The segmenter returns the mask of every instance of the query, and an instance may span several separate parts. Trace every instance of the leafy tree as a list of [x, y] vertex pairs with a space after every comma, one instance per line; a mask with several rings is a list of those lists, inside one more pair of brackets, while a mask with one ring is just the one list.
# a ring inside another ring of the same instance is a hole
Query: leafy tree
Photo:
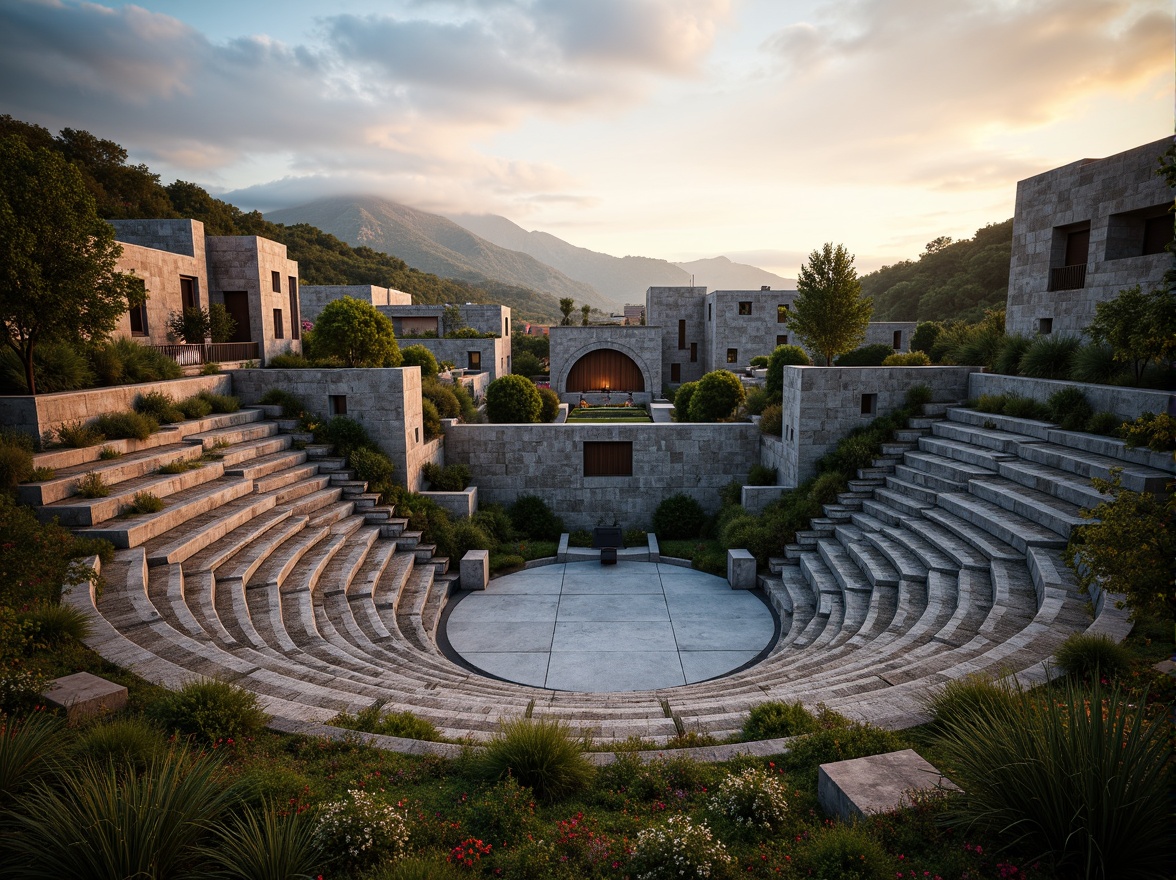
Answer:
[[570, 326], [572, 323], [571, 315], [574, 309], [574, 299], [570, 297], [565, 298], [561, 298], [559, 302], [559, 307], [562, 315], [561, 326]]
[[0, 139], [0, 287], [0, 339], [22, 359], [29, 394], [36, 394], [34, 352], [40, 343], [100, 341], [108, 337], [130, 306], [142, 302], [143, 288], [130, 276], [115, 271], [115, 263], [123, 249], [114, 241], [114, 229], [97, 216], [93, 197], [87, 191], [81, 174], [59, 154], [44, 148], [31, 149], [19, 136]]
[[1139, 284], [1121, 291], [1114, 299], [1096, 304], [1095, 317], [1085, 332], [1096, 343], [1112, 346], [1114, 359], [1131, 367], [1135, 382], [1139, 384], [1145, 370], [1151, 363], [1173, 362], [1176, 358], [1176, 299], [1171, 292], [1157, 288], [1144, 293]]
[[798, 346], [784, 345], [777, 347], [769, 358], [765, 380], [765, 390], [770, 397], [776, 400], [782, 394], [783, 386], [783, 367], [787, 365], [797, 365], [806, 366], [811, 365], [811, 360], [806, 352]]
[[422, 377], [435, 377], [439, 371], [438, 363], [433, 353], [423, 345], [415, 344], [406, 347], [401, 350], [402, 366], [416, 366], [420, 367]]
[[525, 351], [513, 355], [511, 373], [528, 377], [543, 374], [545, 371], [543, 365], [537, 357], [529, 352]]
[[744, 400], [746, 392], [739, 378], [729, 370], [717, 370], [706, 374], [699, 380], [689, 403], [689, 414], [691, 422], [717, 422], [731, 417]]
[[550, 338], [547, 334], [529, 335], [517, 331], [511, 336], [512, 352], [516, 354], [522, 351], [529, 352], [542, 361], [550, 358]]
[[924, 352], [930, 355], [933, 345], [943, 329], [942, 323], [935, 321], [919, 321], [911, 340], [911, 350]]
[[402, 357], [394, 334], [392, 322], [369, 303], [346, 296], [328, 303], [322, 310], [315, 325], [314, 336], [316, 353], [328, 357], [336, 357], [347, 367], [396, 367], [401, 365]]
[[581, 324], [583, 326], [588, 326], [589, 324], [590, 306], [587, 304], [583, 304], [580, 309], [582, 317]]
[[236, 329], [236, 321], [222, 303], [211, 303], [208, 308], [209, 324], [209, 335], [213, 343], [224, 343], [229, 341]]
[[448, 304], [443, 308], [442, 324], [443, 335], [452, 335], [466, 328], [466, 324], [462, 314], [460, 306], [452, 304]]
[[542, 401], [537, 388], [531, 380], [519, 375], [506, 375], [497, 379], [488, 386], [486, 393], [486, 409], [488, 420], [497, 423], [533, 423], [539, 420], [542, 407]]
[[820, 353], [827, 367], [837, 355], [855, 348], [864, 340], [873, 307], [870, 300], [863, 298], [853, 263], [854, 257], [841, 245], [826, 243], [820, 251], [814, 250], [800, 270], [797, 285], [799, 293], [789, 314], [788, 327], [805, 342], [808, 348]]

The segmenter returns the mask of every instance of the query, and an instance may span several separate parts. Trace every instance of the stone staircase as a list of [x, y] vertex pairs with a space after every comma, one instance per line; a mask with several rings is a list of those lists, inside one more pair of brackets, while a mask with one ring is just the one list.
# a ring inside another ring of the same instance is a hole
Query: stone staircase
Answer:
[[[122, 440], [123, 457], [102, 462], [96, 449], [47, 453], [35, 463], [58, 468], [54, 480], [21, 489], [45, 514], [67, 516], [80, 533], [106, 536], [119, 547], [101, 595], [79, 591], [67, 599], [92, 613], [97, 625], [90, 644], [106, 658], [170, 688], [198, 676], [217, 676], [249, 688], [283, 728], [365, 708], [377, 699], [431, 721], [446, 737], [484, 739], [502, 718], [525, 714], [558, 718], [604, 742], [637, 735], [661, 744], [684, 729], [724, 736], [738, 730], [751, 707], [770, 698], [824, 703], [848, 716], [895, 728], [924, 721], [923, 700], [947, 680], [975, 673], [1011, 673], [1030, 683], [1044, 680], [1044, 664], [1069, 633], [1090, 629], [1122, 638], [1129, 628], [1125, 614], [1106, 601], [1093, 621], [1060, 555], [1081, 507], [1101, 500], [1088, 481], [1119, 466], [1129, 488], [1161, 490], [1174, 471], [1171, 459], [1042, 423], [941, 408], [904, 430], [797, 539], [759, 582], [782, 619], [781, 636], [763, 662], [721, 679], [657, 691], [605, 694], [558, 692], [487, 679], [446, 658], [438, 640], [454, 577], [428, 546], [332, 457], [260, 409], [183, 424], [142, 444]], [[167, 502], [161, 512], [121, 519], [116, 510], [139, 487], [147, 487]], [[78, 475], [100, 472], [113, 489], [107, 499], [78, 499], [70, 490]], [[205, 466], [165, 479], [153, 472], [163, 463], [206, 457]]]

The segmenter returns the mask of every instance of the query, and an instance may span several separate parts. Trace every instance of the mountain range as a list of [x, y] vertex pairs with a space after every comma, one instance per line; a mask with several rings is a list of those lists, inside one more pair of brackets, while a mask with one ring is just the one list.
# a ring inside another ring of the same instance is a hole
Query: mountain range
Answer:
[[309, 223], [354, 246], [364, 246], [396, 256], [413, 268], [436, 275], [475, 283], [488, 279], [534, 290], [557, 299], [567, 297], [605, 312], [618, 313], [626, 302], [643, 302], [647, 286], [685, 286], [692, 283], [714, 289], [757, 289], [764, 285], [790, 289], [796, 282], [778, 275], [721, 257], [677, 264], [665, 260], [636, 256], [617, 257], [581, 248], [541, 231], [528, 231], [504, 217], [493, 215], [455, 215], [448, 218], [375, 197], [333, 197], [265, 214], [267, 220], [283, 224]]

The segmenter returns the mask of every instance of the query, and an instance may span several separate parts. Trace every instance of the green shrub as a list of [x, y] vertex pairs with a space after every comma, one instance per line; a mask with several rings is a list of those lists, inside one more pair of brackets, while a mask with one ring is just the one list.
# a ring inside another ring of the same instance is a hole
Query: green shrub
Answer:
[[368, 484], [368, 491], [384, 496], [394, 485], [395, 465], [383, 452], [366, 447], [360, 447], [352, 451], [348, 457], [348, 465], [355, 473], [356, 479], [364, 481]]
[[457, 381], [450, 387], [459, 404], [461, 420], [466, 423], [477, 423], [482, 417], [469, 391], [463, 383]]
[[538, 540], [558, 541], [564, 529], [562, 520], [556, 516], [542, 499], [533, 495], [524, 495], [517, 498], [509, 508], [509, 516], [516, 532], [525, 537]]
[[681, 493], [667, 497], [660, 502], [653, 515], [652, 526], [659, 539], [670, 540], [690, 539], [699, 537], [707, 521], [707, 515], [695, 498]]
[[926, 353], [919, 351], [903, 352], [894, 352], [883, 359], [881, 366], [927, 366], [931, 364], [931, 360]]
[[1032, 378], [1061, 380], [1069, 378], [1073, 359], [1081, 344], [1077, 337], [1046, 335], [1035, 338], [1021, 358], [1019, 369], [1021, 375]]
[[761, 387], [757, 387], [749, 390], [744, 404], [746, 412], [750, 415], [761, 415], [766, 407], [770, 404], [773, 398]]
[[346, 416], [340, 415], [318, 425], [314, 431], [316, 441], [332, 445], [337, 455], [349, 458], [353, 451], [362, 448], [378, 448], [361, 423]]
[[204, 463], [202, 459], [178, 459], [159, 467], [156, 472], [162, 475], [172, 475], [184, 473], [203, 467]]
[[216, 375], [222, 371], [219, 363], [213, 362], [207, 362], [201, 366], [199, 374], [203, 376]]
[[995, 414], [999, 414], [1003, 413], [1007, 399], [1006, 395], [981, 394], [972, 404], [977, 411], [984, 413]]
[[457, 880], [464, 875], [459, 869], [438, 858], [431, 859], [421, 856], [411, 856], [389, 865], [381, 866], [368, 880]]
[[157, 759], [164, 757], [167, 750], [166, 739], [161, 730], [144, 719], [136, 717], [116, 717], [93, 725], [83, 730], [78, 736], [73, 746], [73, 754], [77, 760], [92, 762], [101, 766], [112, 765], [129, 768], [136, 773], [142, 773]]
[[750, 767], [737, 774], [729, 774], [720, 784], [717, 792], [708, 802], [709, 809], [724, 816], [729, 820], [742, 827], [768, 830], [778, 829], [787, 817], [788, 806], [785, 787], [779, 776], [757, 767]]
[[817, 781], [817, 769], [820, 764], [829, 763], [896, 751], [905, 748], [906, 744], [896, 733], [870, 725], [841, 721], [837, 723], [825, 722], [829, 725], [792, 742], [788, 755], [780, 761], [786, 769], [790, 770], [799, 784], [816, 786]]
[[833, 469], [845, 474], [855, 474], [859, 469], [869, 467], [879, 457], [881, 439], [866, 433], [845, 437], [838, 443], [833, 452], [824, 463], [824, 469]]
[[1087, 422], [1093, 414], [1093, 409], [1080, 389], [1070, 387], [1059, 390], [1049, 397], [1046, 406], [1050, 420], [1058, 424], [1063, 430], [1074, 431], [1081, 431]]
[[637, 836], [630, 864], [631, 875], [646, 880], [672, 880], [683, 876], [700, 877], [725, 877], [730, 857], [721, 841], [716, 840], [705, 823], [695, 823], [687, 814], [674, 814], [665, 824], [644, 829]]
[[779, 399], [783, 389], [783, 367], [788, 366], [811, 366], [811, 360], [805, 350], [796, 345], [783, 345], [777, 347], [769, 358], [768, 369], [765, 379], [765, 390], [774, 400]]
[[454, 492], [466, 490], [470, 482], [471, 475], [468, 467], [464, 464], [454, 463], [442, 467], [432, 462], [426, 462], [421, 469], [424, 477], [430, 484], [430, 488], [434, 491]]
[[168, 380], [180, 378], [183, 374], [182, 368], [167, 355], [147, 345], [141, 345], [129, 339], [122, 338], [90, 347], [89, 358], [100, 385], [115, 385]]
[[1131, 653], [1125, 646], [1102, 634], [1081, 632], [1071, 634], [1055, 653], [1055, 662], [1069, 677], [1085, 681], [1099, 678], [1116, 679], [1128, 672], [1130, 668]]
[[544, 423], [550, 423], [555, 419], [559, 412], [561, 401], [558, 394], [549, 387], [542, 387], [538, 389], [541, 401], [541, 408], [539, 420]]
[[266, 724], [267, 716], [258, 706], [256, 695], [230, 683], [214, 679], [204, 679], [190, 682], [177, 691], [169, 693], [151, 707], [152, 714], [167, 730], [197, 737], [201, 741], [211, 744], [231, 738], [235, 739], [256, 734]]
[[32, 477], [34, 472], [32, 452], [23, 445], [7, 442], [6, 438], [0, 438], [0, 492], [14, 494], [19, 483], [27, 481]]
[[217, 394], [207, 391], [202, 391], [197, 396], [206, 402], [211, 406], [213, 413], [222, 414], [229, 414], [239, 411], [241, 406], [240, 401], [237, 397], [230, 395], [225, 395]]
[[325, 861], [325, 847], [314, 814], [290, 809], [286, 805], [266, 804], [259, 812], [248, 810], [235, 816], [227, 823], [215, 826], [213, 830], [213, 844], [203, 851], [210, 861], [224, 870], [229, 877], [246, 880], [311, 880]]
[[911, 350], [916, 351], [922, 351], [930, 355], [933, 347], [944, 326], [938, 322], [930, 321], [919, 321], [911, 340]]
[[438, 363], [432, 351], [420, 344], [414, 344], [401, 349], [402, 367], [419, 366], [422, 378], [429, 377], [435, 377], [439, 371]]
[[102, 415], [93, 420], [92, 425], [93, 429], [105, 439], [129, 439], [144, 440], [159, 429], [159, 423], [151, 416], [131, 411], [131, 412], [110, 413]]
[[1165, 413], [1157, 415], [1146, 411], [1133, 422], [1124, 424], [1122, 428], [1122, 434], [1128, 447], [1135, 448], [1141, 446], [1146, 446], [1153, 451], [1164, 452], [1176, 449], [1176, 419]]
[[930, 387], [924, 384], [917, 384], [909, 387], [905, 395], [904, 401], [906, 408], [915, 410], [931, 402], [933, 398], [933, 393]]
[[797, 857], [800, 864], [815, 877], [831, 880], [886, 880], [896, 875], [894, 859], [886, 852], [885, 848], [862, 827], [837, 823], [826, 826], [813, 835]]
[[284, 389], [270, 388], [259, 400], [260, 405], [275, 406], [280, 406], [282, 410], [282, 416], [286, 419], [295, 419], [301, 417], [306, 411], [306, 407], [302, 398]]
[[753, 486], [772, 486], [776, 485], [777, 473], [776, 468], [769, 466], [760, 464], [756, 464], [751, 467], [747, 480], [747, 484]]
[[458, 418], [461, 414], [461, 407], [452, 385], [446, 385], [434, 376], [422, 380], [422, 396], [432, 402], [436, 408], [440, 418], [451, 419]]
[[760, 429], [763, 434], [779, 437], [782, 436], [782, 406], [779, 404], [772, 404], [764, 408], [762, 412], [759, 424]]
[[488, 503], [479, 505], [479, 510], [472, 516], [472, 521], [498, 542], [503, 543], [512, 541], [516, 538], [513, 524], [505, 508], [498, 504]]
[[203, 419], [212, 413], [212, 406], [209, 402], [198, 396], [193, 396], [177, 402], [176, 407], [186, 419]]
[[35, 713], [23, 718], [0, 714], [0, 802], [12, 804], [18, 791], [57, 771], [66, 745], [62, 721], [56, 717], [42, 713]]
[[58, 443], [67, 448], [83, 448], [95, 445], [106, 439], [104, 435], [92, 425], [85, 425], [79, 421], [64, 423], [56, 429], [55, 434]]
[[110, 488], [100, 473], [94, 472], [87, 472], [77, 479], [75, 486], [75, 494], [83, 498], [89, 499], [107, 497], [110, 493]]
[[1092, 414], [1084, 429], [1087, 432], [1107, 436], [1117, 436], [1124, 420], [1119, 416], [1111, 412], [1102, 411]]
[[486, 390], [486, 412], [490, 421], [496, 423], [533, 423], [538, 421], [542, 408], [542, 401], [537, 388], [531, 380], [523, 376], [506, 375], [492, 381]]
[[1006, 680], [995, 680], [983, 675], [974, 675], [963, 678], [948, 680], [942, 689], [935, 692], [927, 699], [926, 706], [932, 717], [933, 729], [944, 729], [968, 716], [978, 715], [988, 718], [1009, 718], [1015, 715], [1019, 701], [1011, 685]]
[[1033, 419], [1039, 420], [1044, 419], [1048, 416], [1048, 409], [1031, 398], [1014, 395], [1009, 395], [1005, 398], [1004, 407], [1004, 414], [1014, 418]]
[[519, 554], [496, 552], [491, 552], [489, 559], [489, 565], [491, 572], [496, 572], [509, 569], [515, 569], [523, 567], [526, 562], [525, 558]]
[[1019, 334], [1014, 334], [1003, 339], [995, 358], [993, 368], [995, 372], [1005, 375], [1018, 375], [1021, 361], [1025, 353], [1032, 344], [1032, 338]]
[[422, 398], [422, 426], [424, 431], [425, 439], [430, 440], [440, 436], [444, 433], [440, 415], [436, 406], [433, 401], [427, 398]]
[[163, 509], [164, 503], [159, 497], [148, 491], [141, 491], [135, 493], [130, 504], [123, 509], [123, 514], [135, 515], [160, 512]]
[[742, 727], [741, 738], [746, 741], [751, 741], [796, 736], [815, 731], [817, 726], [815, 717], [800, 702], [768, 701], [753, 707]]
[[440, 741], [440, 736], [434, 724], [407, 711], [383, 713], [384, 700], [378, 700], [371, 705], [352, 716], [344, 712], [329, 721], [331, 725], [357, 731], [427, 741]]
[[635, 527], [624, 530], [622, 538], [626, 547], [637, 547], [646, 546], [648, 540], [647, 533], [644, 528]]
[[531, 788], [537, 797], [546, 801], [556, 801], [583, 789], [590, 783], [595, 769], [583, 756], [584, 744], [573, 737], [569, 728], [558, 720], [519, 718], [502, 721], [500, 728], [475, 759], [475, 769], [485, 778], [498, 780], [510, 775], [521, 785]]
[[881, 343], [876, 343], [847, 352], [835, 359], [834, 365], [843, 367], [854, 366], [881, 366], [886, 358], [894, 354], [894, 349], [889, 345]]
[[945, 725], [935, 744], [964, 792], [950, 802], [948, 817], [951, 822], [1013, 843], [1032, 860], [1039, 858], [1052, 861], [1059, 876], [1135, 878], [1164, 876], [1170, 871], [1173, 856], [1168, 814], [1170, 763], [1166, 723], [1148, 721], [1146, 701], [1116, 689], [1103, 689], [1096, 680], [1088, 690], [1068, 680], [1046, 700], [1024, 692], [1017, 693], [1016, 712], [1010, 719], [975, 711]]
[[[38, 393], [62, 392], [92, 387], [97, 379], [86, 357], [69, 343], [51, 343], [38, 346], [34, 352], [35, 381]], [[6, 346], [0, 357], [0, 386], [4, 387], [6, 393], [27, 394], [23, 362]]]
[[753, 368], [767, 368], [769, 361], [769, 357], [762, 355], [752, 357], [748, 365]]
[[166, 393], [159, 391], [155, 391], [138, 395], [134, 403], [135, 411], [150, 417], [160, 424], [170, 424], [184, 420], [184, 414], [176, 405], [175, 401]]
[[289, 352], [285, 352], [269, 357], [266, 361], [266, 367], [270, 369], [306, 369], [315, 366], [314, 362], [303, 354]]
[[1129, 379], [1130, 375], [1124, 363], [1116, 359], [1114, 349], [1109, 345], [1092, 343], [1079, 348], [1073, 356], [1071, 378], [1076, 381], [1097, 384], [1118, 384], [1124, 380]]
[[698, 382], [689, 402], [689, 417], [691, 422], [714, 422], [726, 420], [732, 417], [745, 399], [745, 391], [741, 381], [734, 373], [728, 370], [715, 370], [704, 375]]
[[26, 627], [29, 635], [34, 643], [47, 646], [56, 646], [68, 641], [81, 642], [91, 633], [92, 625], [89, 615], [77, 608], [57, 602], [38, 602], [17, 615], [18, 621]]
[[51, 467], [46, 467], [42, 466], [33, 468], [28, 479], [29, 482], [45, 482], [54, 479], [56, 475], [56, 470]]
[[123, 452], [112, 446], [103, 446], [99, 451], [99, 459], [105, 461], [118, 459], [122, 456]]
[[690, 416], [689, 412], [690, 402], [697, 388], [697, 382], [686, 382], [679, 386], [674, 393], [673, 400], [674, 407], [673, 412], [673, 419], [678, 422], [686, 422], [690, 421]]
[[592, 546], [592, 531], [585, 529], [577, 529], [569, 533], [569, 547], [575, 547], [588, 548]]
[[453, 523], [452, 530], [452, 548], [447, 552], [452, 560], [459, 561], [469, 550], [489, 550], [494, 548], [495, 542], [493, 538], [469, 519], [461, 519]]

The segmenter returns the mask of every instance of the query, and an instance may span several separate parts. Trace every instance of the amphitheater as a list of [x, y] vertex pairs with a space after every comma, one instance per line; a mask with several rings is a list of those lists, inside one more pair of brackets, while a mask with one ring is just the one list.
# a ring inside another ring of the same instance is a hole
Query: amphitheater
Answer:
[[[852, 718], [896, 729], [925, 721], [923, 700], [944, 682], [974, 673], [1011, 673], [1027, 684], [1045, 679], [1051, 654], [1070, 633], [1087, 630], [1122, 638], [1130, 628], [1125, 611], [1079, 592], [1061, 554], [1081, 509], [1104, 501], [1088, 481], [1121, 467], [1124, 487], [1160, 491], [1175, 469], [1171, 457], [1126, 448], [1121, 441], [1062, 431], [1047, 423], [982, 414], [958, 407], [929, 405], [838, 498], [758, 581], [782, 621], [778, 636], [760, 662], [719, 679], [649, 691], [586, 693], [550, 690], [481, 677], [449, 659], [438, 647], [439, 628], [456, 579], [443, 560], [324, 448], [310, 444], [274, 409], [262, 407], [169, 426], [145, 441], [116, 441], [122, 457], [101, 461], [98, 448], [43, 452], [35, 465], [56, 469], [54, 480], [22, 487], [23, 498], [82, 533], [106, 537], [120, 549], [103, 571], [104, 589], [75, 590], [67, 600], [91, 613], [95, 624], [89, 643], [102, 657], [173, 689], [196, 677], [220, 677], [255, 692], [277, 729], [321, 732], [331, 717], [384, 701], [388, 710], [408, 710], [433, 723], [446, 738], [485, 740], [505, 716], [558, 718], [604, 743], [636, 736], [658, 745], [691, 730], [721, 738], [737, 731], [754, 704], [775, 698], [826, 704]], [[116, 516], [134, 494], [145, 489], [167, 500], [162, 512], [129, 518]], [[88, 500], [74, 495], [78, 475], [96, 471], [113, 487], [108, 497]], [[160, 475], [159, 466], [210, 454], [216, 460], [180, 474]], [[423, 750], [432, 746], [400, 741], [394, 747]]]

